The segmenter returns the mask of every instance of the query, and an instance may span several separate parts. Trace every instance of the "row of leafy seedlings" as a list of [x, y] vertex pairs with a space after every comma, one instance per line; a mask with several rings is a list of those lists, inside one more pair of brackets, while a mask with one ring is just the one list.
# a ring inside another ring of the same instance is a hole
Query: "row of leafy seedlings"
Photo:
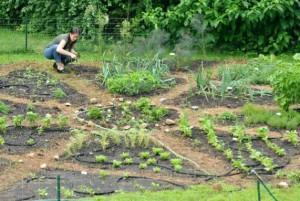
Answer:
[[[246, 134], [244, 125], [238, 125], [232, 126], [230, 130], [231, 130], [233, 137], [232, 141], [237, 143], [239, 147], [237, 150], [238, 157], [237, 155], [236, 159], [234, 158], [231, 144], [227, 145], [218, 138], [213, 128], [213, 122], [209, 119], [203, 119], [202, 122], [201, 127], [207, 135], [208, 140], [211, 145], [215, 147], [217, 151], [222, 151], [227, 158], [231, 160], [233, 166], [245, 171], [249, 171], [249, 166], [243, 162], [248, 159], [244, 159], [242, 155], [245, 147], [248, 152], [251, 158], [259, 162], [264, 167], [263, 169], [268, 172], [275, 170], [277, 168], [281, 168], [284, 166], [274, 164], [273, 159], [264, 155], [262, 151], [258, 151], [252, 148], [253, 140], [261, 140], [265, 143], [266, 147], [269, 147], [278, 157], [282, 157], [288, 154], [285, 149], [270, 141], [268, 138], [269, 131], [267, 127], [261, 127], [256, 130], [260, 139], [256, 139]], [[290, 131], [285, 134], [288, 141], [292, 143], [295, 147], [299, 146], [298, 132], [294, 131]], [[258, 165], [254, 165], [253, 169], [254, 167]]]
[[118, 106], [114, 106], [103, 108], [97, 106], [93, 106], [89, 107], [85, 113], [82, 113], [77, 117], [85, 119], [90, 119], [101, 125], [106, 125], [106, 127], [120, 127], [124, 126], [139, 127], [139, 125], [146, 123], [154, 123], [159, 121], [167, 115], [168, 115], [170, 110], [168, 108], [156, 106], [152, 106], [150, 99], [144, 97], [139, 99], [133, 104], [129, 101], [122, 103]]
[[120, 131], [113, 129], [106, 131], [95, 131], [88, 133], [81, 130], [72, 130], [76, 134], [70, 138], [70, 142], [67, 146], [66, 153], [67, 158], [71, 157], [75, 157], [77, 161], [99, 165], [109, 165], [114, 168], [118, 168], [128, 166], [135, 166], [142, 170], [149, 169], [151, 166], [153, 172], [158, 173], [165, 169], [180, 173], [183, 169], [182, 163], [182, 159], [172, 157], [171, 153], [163, 148], [155, 146], [154, 147], [150, 140], [150, 133], [144, 127], [132, 128], [126, 131]]
[[[261, 151], [258, 151], [252, 148], [252, 140], [260, 140], [264, 142], [265, 146], [272, 150], [278, 157], [282, 157], [288, 155], [285, 149], [270, 141], [268, 137], [269, 131], [268, 127], [261, 127], [257, 129], [258, 138], [254, 138], [246, 134], [244, 125], [238, 124], [230, 127], [231, 132], [233, 136], [232, 140], [229, 142], [223, 142], [217, 135], [214, 130], [213, 126], [213, 122], [211, 118], [201, 118], [201, 129], [207, 134], [208, 143], [215, 147], [217, 151], [223, 152], [227, 159], [228, 159], [232, 162], [233, 166], [241, 170], [245, 171], [249, 171], [250, 164], [245, 164], [246, 158], [245, 160], [242, 154], [246, 149], [250, 158], [255, 160], [264, 166], [264, 170], [268, 172], [272, 171], [276, 168], [282, 167], [273, 163], [273, 159], [264, 155]], [[187, 113], [185, 112], [181, 114], [179, 122], [179, 129], [183, 136], [188, 137], [192, 137], [193, 133], [192, 128], [194, 126], [189, 125]], [[291, 143], [294, 147], [298, 147], [299, 143], [298, 134], [296, 130], [291, 131], [287, 131], [284, 136], [287, 141]], [[194, 140], [193, 145], [200, 146], [201, 142], [198, 138]], [[239, 148], [234, 148], [233, 143], [237, 143]], [[238, 154], [234, 157], [234, 153]], [[257, 163], [254, 168], [258, 166]]]
[[[5, 144], [5, 140], [3, 136], [7, 133], [7, 129], [11, 126], [11, 122], [16, 128], [21, 128], [26, 125], [29, 125], [31, 129], [36, 129], [38, 134], [38, 135], [42, 135], [44, 131], [44, 129], [51, 128], [56, 122], [56, 126], [60, 127], [59, 128], [59, 129], [63, 129], [67, 127], [68, 125], [68, 117], [64, 115], [61, 114], [56, 117], [56, 119], [53, 119], [52, 115], [48, 114], [46, 114], [43, 118], [40, 114], [30, 111], [24, 115], [20, 114], [20, 115], [13, 116], [10, 118], [6, 116], [5, 115], [0, 117], [0, 145], [1, 145]], [[35, 143], [34, 139], [30, 138], [27, 142], [27, 145], [34, 145]]]

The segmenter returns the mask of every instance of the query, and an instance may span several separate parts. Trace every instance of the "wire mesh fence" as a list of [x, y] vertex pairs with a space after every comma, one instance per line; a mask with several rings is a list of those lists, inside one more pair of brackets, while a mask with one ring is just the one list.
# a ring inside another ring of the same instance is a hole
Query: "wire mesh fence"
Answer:
[[[80, 28], [80, 27], [84, 26], [87, 22], [70, 19], [63, 19], [65, 20], [57, 19], [11, 19], [13, 18], [8, 19], [0, 18], [0, 52], [10, 53], [26, 51], [41, 52], [54, 37], [62, 33], [67, 33], [71, 27], [66, 27], [64, 21], [72, 21], [72, 25]], [[110, 18], [108, 23], [103, 28], [99, 28], [99, 25], [95, 24], [90, 24], [91, 30], [84, 29], [81, 35], [80, 39], [77, 43], [77, 49], [80, 49], [82, 51], [98, 51], [98, 40], [100, 33], [102, 38], [107, 42], [112, 41], [121, 40], [120, 29], [124, 20], [129, 20], [126, 18]], [[44, 25], [45, 28], [40, 29], [39, 27], [40, 20], [47, 25]], [[50, 27], [49, 29], [46, 27]]]

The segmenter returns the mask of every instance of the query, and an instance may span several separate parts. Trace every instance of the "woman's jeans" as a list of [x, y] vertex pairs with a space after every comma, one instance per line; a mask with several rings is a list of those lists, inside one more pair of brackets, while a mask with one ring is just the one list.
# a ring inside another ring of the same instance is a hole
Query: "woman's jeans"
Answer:
[[55, 44], [47, 48], [43, 51], [44, 56], [48, 59], [54, 59], [56, 63], [60, 63], [61, 62], [65, 65], [66, 65], [71, 62], [71, 57], [69, 56], [64, 55], [57, 52], [56, 50], [58, 46], [59, 45]]

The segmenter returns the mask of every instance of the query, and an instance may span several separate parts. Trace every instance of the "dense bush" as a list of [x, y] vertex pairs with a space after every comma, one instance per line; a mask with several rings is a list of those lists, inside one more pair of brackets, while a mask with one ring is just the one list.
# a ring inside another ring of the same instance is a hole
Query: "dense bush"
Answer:
[[295, 54], [294, 58], [297, 62], [285, 63], [280, 64], [280, 69], [272, 76], [271, 80], [271, 84], [273, 88], [273, 92], [275, 95], [275, 100], [278, 105], [284, 110], [288, 110], [289, 106], [294, 103], [300, 103], [300, 78], [299, 80], [300, 74], [300, 54]]
[[117, 93], [131, 95], [135, 95], [143, 93], [148, 93], [157, 88], [160, 86], [160, 79], [157, 78], [152, 75], [149, 71], [143, 71], [137, 71], [132, 73], [124, 74], [117, 75], [112, 77], [107, 80], [106, 85], [109, 91], [113, 93]]
[[[217, 0], [191, 0], [181, 1], [177, 0], [153, 1], [147, 0], [139, 1], [131, 0], [133, 1], [106, 0], [102, 1], [90, 0], [63, 0], [56, 3], [48, 0], [43, 1], [27, 0], [11, 0], [0, 2], [0, 18], [27, 18], [32, 19], [29, 27], [32, 32], [40, 32], [57, 34], [66, 31], [72, 26], [79, 26], [83, 31], [83, 37], [96, 40], [99, 27], [99, 16], [107, 15], [111, 18], [132, 18], [130, 25], [131, 32], [138, 34], [148, 33], [153, 30], [162, 29], [171, 34], [171, 40], [172, 44], [178, 43], [182, 38], [183, 33], [187, 34], [197, 41], [191, 44], [203, 48], [207, 42], [213, 43], [213, 47], [218, 47], [234, 50], [266, 52], [281, 52], [297, 46], [300, 34], [298, 21], [300, 20], [300, 4], [299, 0], [272, 1], [268, 0], [229, 0], [225, 1]], [[195, 17], [200, 15], [199, 20], [195, 20]]]

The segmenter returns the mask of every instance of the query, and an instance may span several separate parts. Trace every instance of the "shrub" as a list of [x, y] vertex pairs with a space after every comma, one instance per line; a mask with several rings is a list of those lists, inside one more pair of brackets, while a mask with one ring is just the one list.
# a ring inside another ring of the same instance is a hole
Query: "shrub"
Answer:
[[109, 92], [113, 93], [117, 93], [131, 95], [135, 95], [143, 93], [148, 93], [157, 88], [160, 87], [160, 80], [152, 75], [149, 71], [141, 70], [143, 71], [139, 71], [131, 73], [118, 75], [112, 77], [108, 79], [106, 85], [108, 89]]
[[287, 111], [290, 105], [294, 103], [300, 103], [300, 78], [299, 80], [300, 72], [300, 56], [295, 55], [294, 58], [298, 62], [290, 63], [284, 63], [280, 65], [280, 69], [276, 71], [276, 72], [271, 78], [271, 85], [273, 88], [273, 92], [275, 96], [275, 101], [279, 106], [281, 108]]

